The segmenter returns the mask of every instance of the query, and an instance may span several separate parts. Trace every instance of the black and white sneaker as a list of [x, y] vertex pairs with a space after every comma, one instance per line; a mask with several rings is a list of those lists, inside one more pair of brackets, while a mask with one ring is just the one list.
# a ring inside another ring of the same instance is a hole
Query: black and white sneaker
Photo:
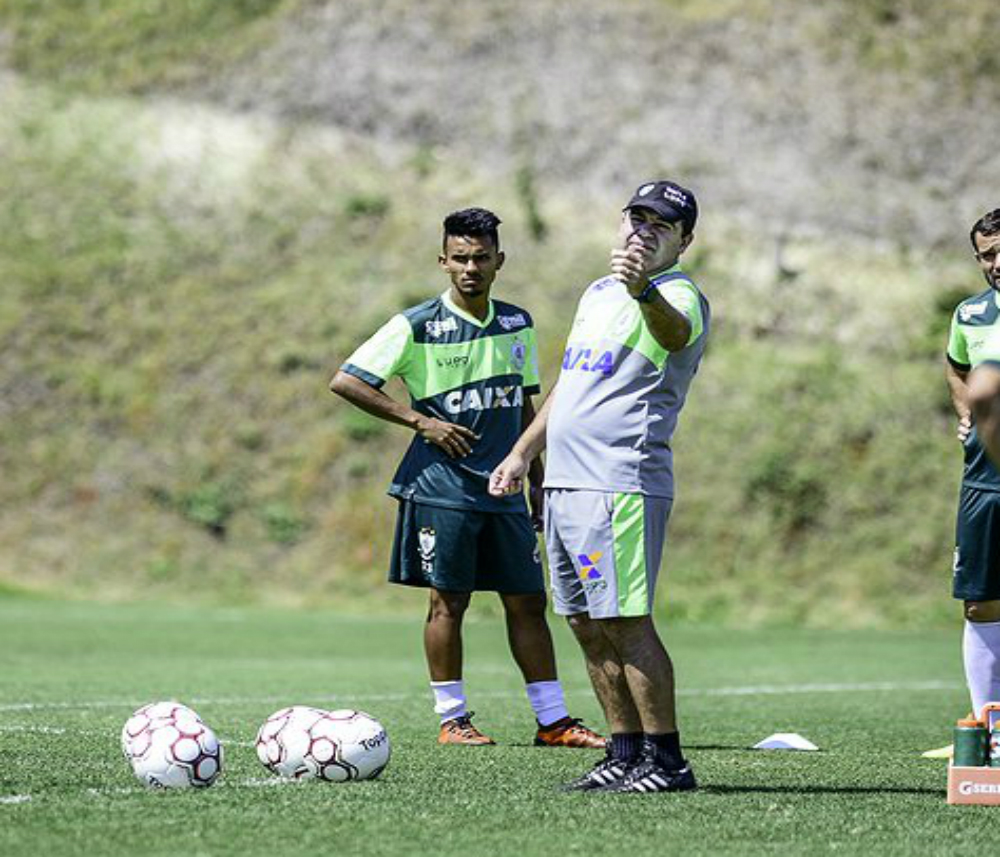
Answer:
[[624, 760], [612, 758], [610, 752], [589, 771], [582, 776], [562, 786], [562, 791], [589, 791], [606, 788], [619, 782], [626, 776], [632, 766]]
[[646, 793], [694, 790], [698, 787], [689, 762], [679, 769], [668, 769], [654, 759], [647, 756], [630, 768], [624, 776], [605, 786], [600, 787], [603, 792], [626, 793]]

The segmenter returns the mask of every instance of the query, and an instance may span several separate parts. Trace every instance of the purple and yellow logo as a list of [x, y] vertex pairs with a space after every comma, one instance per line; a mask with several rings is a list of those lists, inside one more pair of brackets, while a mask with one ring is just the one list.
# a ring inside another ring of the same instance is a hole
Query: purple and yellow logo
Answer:
[[596, 567], [597, 563], [603, 555], [603, 551], [599, 551], [589, 554], [579, 554], [578, 559], [580, 563], [580, 569], [579, 574], [581, 579], [585, 581], [592, 581], [599, 580], [603, 577], [600, 572]]

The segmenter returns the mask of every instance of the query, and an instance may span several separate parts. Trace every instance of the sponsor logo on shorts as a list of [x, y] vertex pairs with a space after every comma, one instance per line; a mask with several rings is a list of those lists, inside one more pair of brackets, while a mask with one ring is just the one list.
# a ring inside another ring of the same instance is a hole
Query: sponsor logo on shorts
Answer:
[[436, 534], [434, 529], [429, 527], [424, 527], [419, 530], [418, 537], [418, 551], [421, 562], [421, 570], [425, 573], [431, 573], [433, 570], [433, 564], [435, 556], [436, 540]]
[[954, 550], [953, 559], [953, 575], [957, 575], [959, 571], [960, 565], [960, 554], [959, 547], [956, 546]]
[[579, 554], [578, 559], [580, 563], [580, 577], [585, 580], [594, 580], [601, 579], [602, 575], [596, 566], [597, 563], [603, 555], [603, 552], [598, 551], [591, 554]]
[[585, 591], [589, 593], [603, 590], [607, 588], [607, 584], [598, 568], [597, 564], [603, 555], [603, 551], [597, 551], [589, 554], [583, 553], [577, 555], [580, 566], [579, 575], [583, 583]]
[[534, 563], [537, 565], [541, 565], [541, 555], [540, 550], [537, 544], [534, 549], [532, 558]]

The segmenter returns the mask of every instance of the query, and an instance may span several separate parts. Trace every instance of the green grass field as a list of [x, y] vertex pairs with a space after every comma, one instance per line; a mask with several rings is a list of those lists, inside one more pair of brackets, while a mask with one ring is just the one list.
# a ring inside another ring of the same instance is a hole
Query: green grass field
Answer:
[[[682, 733], [703, 788], [695, 794], [645, 796], [566, 795], [554, 788], [595, 761], [593, 751], [533, 749], [531, 717], [497, 622], [479, 618], [467, 629], [467, 682], [479, 725], [500, 741], [495, 748], [437, 748], [420, 645], [419, 610], [411, 617], [357, 617], [317, 612], [101, 605], [0, 596], [0, 854], [27, 854], [450, 854], [755, 853], [954, 854], [984, 845], [1000, 817], [1000, 810], [946, 807], [944, 763], [921, 759], [920, 751], [949, 742], [950, 722], [966, 710], [956, 632], [733, 631], [689, 628], [666, 632], [679, 675]], [[258, 725], [279, 706], [299, 704], [364, 708], [385, 723], [393, 743], [393, 758], [381, 781], [360, 784], [280, 783], [258, 765], [251, 743]], [[146, 701], [175, 697], [195, 707], [227, 746], [226, 766], [220, 782], [207, 791], [155, 792], [138, 785], [119, 753], [118, 733], [130, 712]], [[556, 629], [562, 673], [573, 712], [596, 724], [598, 715], [573, 643], [561, 626]], [[777, 730], [799, 732], [821, 747], [819, 753], [761, 752], [747, 748]]]

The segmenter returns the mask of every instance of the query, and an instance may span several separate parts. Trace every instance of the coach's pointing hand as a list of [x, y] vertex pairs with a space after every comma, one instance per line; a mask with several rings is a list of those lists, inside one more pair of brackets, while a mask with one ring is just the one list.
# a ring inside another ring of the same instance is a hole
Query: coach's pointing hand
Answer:
[[494, 496], [503, 496], [518, 493], [523, 490], [523, 479], [528, 469], [528, 464], [520, 453], [512, 452], [494, 469], [491, 475], [489, 485], [489, 493]]
[[418, 425], [417, 432], [426, 442], [431, 443], [441, 448], [452, 458], [462, 458], [472, 453], [472, 442], [478, 440], [478, 436], [469, 428], [430, 417], [424, 417]]

